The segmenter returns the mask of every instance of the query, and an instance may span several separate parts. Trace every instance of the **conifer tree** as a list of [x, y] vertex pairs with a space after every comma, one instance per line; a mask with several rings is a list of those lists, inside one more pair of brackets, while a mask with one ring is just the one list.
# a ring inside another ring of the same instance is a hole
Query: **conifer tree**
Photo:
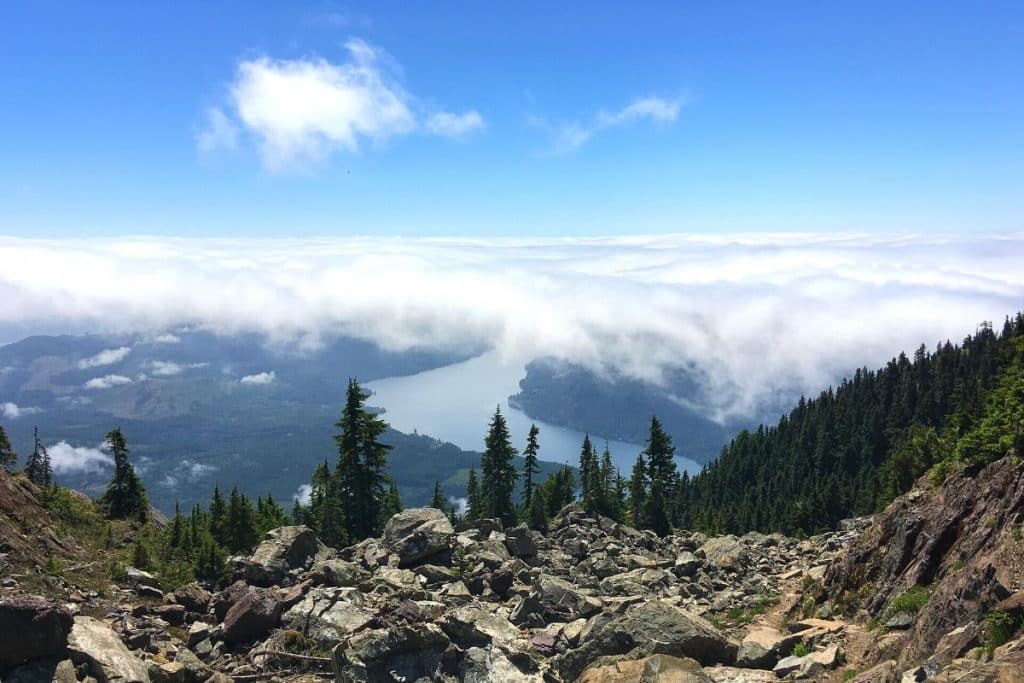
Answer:
[[547, 530], [547, 522], [546, 507], [543, 492], [539, 486], [531, 498], [531, 503], [526, 522], [531, 529], [543, 532]]
[[388, 520], [394, 515], [402, 511], [403, 507], [400, 496], [400, 493], [396, 482], [393, 477], [388, 477], [388, 488], [381, 507], [378, 528], [383, 530]]
[[538, 459], [539, 445], [538, 440], [539, 430], [536, 424], [531, 424], [526, 447], [523, 452], [524, 461], [523, 466], [522, 506], [524, 512], [523, 519], [532, 519], [533, 502], [532, 500], [538, 484], [534, 482], [534, 475], [539, 474], [541, 470]]
[[598, 465], [595, 451], [588, 434], [585, 434], [580, 451], [580, 477], [581, 501], [584, 508], [587, 512], [593, 513], [598, 511], [599, 504], [598, 477]]
[[[214, 490], [209, 508], [209, 531], [213, 540], [217, 542], [220, 546], [225, 546], [228, 542], [227, 507], [219, 488], [216, 484]], [[196, 516], [194, 512], [194, 520]]]
[[484, 506], [475, 469], [471, 468], [468, 474], [466, 487], [467, 491], [467, 510], [465, 516], [467, 520], [475, 520], [483, 518]]
[[4, 428], [0, 425], [0, 466], [10, 469], [14, 467], [17, 461], [17, 455], [13, 449]]
[[645, 517], [647, 482], [647, 469], [644, 460], [643, 453], [639, 453], [633, 468], [629, 484], [629, 494], [630, 524], [636, 528], [643, 528]]
[[613, 464], [609, 446], [607, 442], [601, 459], [599, 479], [600, 489], [599, 512], [604, 515], [617, 521], [621, 521], [621, 501], [618, 497], [618, 492], [616, 488], [618, 478], [618, 473]]
[[575, 491], [577, 487], [576, 479], [572, 468], [566, 465], [547, 477], [538, 490], [542, 495], [545, 506], [546, 516], [549, 520], [554, 517], [567, 505], [575, 500]]
[[48, 454], [38, 435], [38, 428], [34, 428], [33, 433], [34, 446], [32, 454], [28, 458], [26, 462], [25, 473], [30, 481], [39, 486], [46, 486], [51, 476], [47, 467], [49, 460]]
[[362, 389], [355, 378], [350, 378], [348, 386], [345, 405], [337, 425], [342, 431], [335, 436], [339, 452], [339, 458], [336, 472], [339, 479], [341, 497], [347, 514], [347, 529], [351, 541], [358, 541], [378, 534], [387, 511], [393, 509], [396, 501], [389, 491], [390, 486], [387, 471], [387, 453], [392, 447], [379, 441], [389, 427], [381, 418], [365, 409], [365, 401], [370, 395]]
[[428, 506], [438, 509], [445, 512], [448, 510], [448, 506], [447, 501], [439, 481], [435, 480], [434, 488], [431, 500]]
[[656, 417], [652, 417], [649, 435], [645, 450], [647, 458], [647, 477], [650, 483], [644, 510], [644, 528], [651, 529], [660, 536], [668, 534], [671, 530], [671, 506], [675, 498], [674, 494], [677, 482], [677, 470], [674, 458], [674, 449], [670, 435], [664, 431], [660, 422]]
[[498, 406], [491, 421], [485, 441], [485, 450], [481, 457], [481, 495], [489, 517], [501, 519], [505, 524], [515, 524], [515, 509], [513, 503], [513, 495], [517, 473], [514, 461], [518, 453], [512, 445], [507, 423]]
[[148, 503], [144, 486], [128, 459], [130, 453], [125, 439], [120, 429], [116, 428], [106, 434], [106, 442], [109, 447], [114, 460], [114, 474], [101, 501], [110, 519], [124, 519], [133, 518], [141, 522], [147, 521]]

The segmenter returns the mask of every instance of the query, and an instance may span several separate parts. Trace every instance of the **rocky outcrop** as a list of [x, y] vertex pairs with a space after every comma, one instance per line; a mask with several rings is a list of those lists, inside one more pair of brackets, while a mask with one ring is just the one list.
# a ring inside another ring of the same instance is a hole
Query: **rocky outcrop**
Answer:
[[610, 663], [592, 667], [584, 672], [578, 683], [714, 683], [703, 670], [699, 663], [691, 659], [682, 659], [665, 655], [655, 655], [641, 659]]
[[240, 599], [234, 603], [224, 616], [223, 639], [229, 642], [248, 642], [265, 635], [277, 625], [282, 607], [281, 603], [277, 596], [267, 589], [254, 587], [248, 589]]
[[307, 568], [321, 547], [314, 533], [307, 527], [301, 525], [282, 527], [268, 532], [249, 558], [245, 567], [245, 576], [249, 583], [259, 586], [268, 586], [281, 583], [288, 572], [295, 569]]
[[[905, 629], [897, 645], [896, 668], [902, 671], [931, 657], [944, 637], [967, 624], [978, 624], [1003, 601], [1023, 588], [1024, 571], [1024, 471], [1007, 457], [976, 473], [953, 474], [942, 486], [932, 491], [926, 477], [912, 491], [894, 501], [858, 539], [831, 564], [824, 578], [826, 605], [853, 615], [860, 609], [890, 628]], [[952, 648], [963, 651], [964, 645]]]
[[395, 515], [390, 519], [385, 527], [382, 539], [383, 545], [399, 557], [399, 566], [408, 566], [449, 549], [455, 532], [451, 523], [442, 511], [435, 508], [420, 508], [406, 510]]
[[373, 629], [357, 634], [334, 648], [332, 657], [337, 683], [344, 683], [401, 680], [407, 681], [434, 680], [440, 678], [442, 667], [442, 657], [451, 642], [437, 625], [421, 623], [397, 628]]
[[23, 595], [0, 600], [0, 665], [10, 665], [41, 657], [51, 657], [63, 654], [72, 626], [72, 616], [67, 610], [39, 596]]
[[73, 662], [86, 666], [91, 674], [101, 683], [149, 683], [149, 668], [147, 664], [132, 653], [111, 628], [99, 620], [85, 616], [76, 617], [68, 641], [68, 652]]

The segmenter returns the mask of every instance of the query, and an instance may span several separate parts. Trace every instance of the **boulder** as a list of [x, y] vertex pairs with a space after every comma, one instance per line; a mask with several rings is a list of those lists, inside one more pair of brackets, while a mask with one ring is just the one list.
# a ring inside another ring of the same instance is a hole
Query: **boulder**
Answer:
[[325, 647], [331, 647], [367, 626], [376, 617], [376, 611], [365, 608], [362, 604], [362, 595], [358, 590], [351, 588], [312, 588], [301, 600], [282, 615], [282, 626], [300, 632]]
[[441, 510], [434, 508], [414, 508], [405, 510], [393, 516], [387, 523], [384, 530], [382, 541], [387, 548], [399, 556], [400, 566], [408, 566], [449, 549], [455, 532], [450, 521]]
[[356, 586], [367, 577], [366, 571], [356, 563], [337, 559], [327, 559], [314, 563], [311, 573], [316, 580], [325, 585], [335, 587], [352, 587]]
[[180, 626], [184, 624], [186, 615], [186, 609], [183, 605], [175, 604], [159, 605], [153, 609], [152, 613], [165, 621], [170, 625], [175, 626]]
[[506, 619], [479, 607], [466, 606], [450, 611], [441, 627], [449, 638], [461, 646], [472, 645], [478, 645], [490, 643], [500, 644], [514, 640], [520, 636], [520, 631]]
[[159, 581], [154, 575], [134, 567], [128, 567], [125, 573], [128, 582], [133, 588], [138, 589], [141, 587], [159, 588]]
[[72, 616], [68, 610], [39, 596], [19, 595], [0, 601], [0, 665], [14, 665], [34, 658], [57, 656], [64, 652], [72, 625]]
[[567, 581], [547, 575], [540, 575], [531, 596], [543, 606], [545, 619], [549, 622], [554, 621], [569, 622], [581, 617], [588, 617], [602, 610], [603, 602], [599, 599], [582, 593], [572, 584]]
[[149, 667], [145, 662], [132, 654], [112, 629], [99, 620], [84, 615], [74, 618], [74, 624], [68, 639], [68, 652], [73, 662], [87, 667], [91, 675], [102, 683], [149, 683]]
[[332, 656], [336, 683], [370, 682], [400, 680], [408, 681], [435, 680], [440, 678], [442, 655], [451, 643], [438, 626], [426, 623], [391, 628], [373, 629], [361, 631], [332, 649]]
[[180, 587], [174, 591], [173, 595], [176, 602], [185, 607], [188, 611], [202, 614], [206, 612], [211, 600], [211, 593], [197, 582], [191, 582]]
[[463, 655], [459, 665], [460, 680], [467, 683], [542, 683], [545, 678], [539, 673], [527, 673], [518, 668], [511, 660], [500, 651], [495, 648], [470, 647]]
[[700, 550], [709, 564], [727, 571], [738, 571], [746, 564], [748, 556], [746, 548], [732, 535], [711, 538], [701, 546]]
[[713, 683], [711, 679], [703, 672], [699, 663], [691, 659], [683, 659], [671, 656], [658, 654], [640, 659], [621, 661], [593, 666], [584, 671], [582, 676], [578, 679], [578, 683]]
[[77, 683], [75, 668], [73, 662], [69, 659], [61, 659], [45, 658], [43, 659], [35, 659], [24, 664], [13, 670], [3, 678], [4, 683]]
[[684, 551], [679, 554], [674, 563], [675, 571], [678, 576], [683, 576], [687, 577], [692, 576], [696, 573], [700, 565], [700, 561], [695, 554], [689, 551]]
[[737, 646], [711, 624], [699, 616], [656, 600], [640, 603], [630, 608], [623, 614], [596, 625], [589, 634], [580, 636], [581, 643], [577, 648], [552, 659], [552, 665], [566, 679], [576, 679], [586, 667], [602, 656], [628, 654], [634, 658], [655, 654], [664, 654], [695, 659], [703, 665], [732, 664], [736, 659]]
[[249, 586], [241, 581], [237, 581], [211, 597], [211, 604], [212, 610], [218, 621], [223, 621], [231, 607], [249, 592]]
[[533, 537], [533, 533], [525, 523], [510, 529], [505, 532], [506, 535], [505, 544], [508, 551], [512, 556], [520, 558], [531, 558], [536, 556], [538, 550], [536, 542]]
[[736, 659], [736, 666], [741, 667], [759, 669], [772, 669], [784, 654], [791, 652], [793, 648], [802, 639], [799, 634], [784, 634], [773, 628], [761, 626], [753, 628], [747, 632], [739, 646]]
[[306, 567], [319, 550], [319, 544], [313, 531], [304, 525], [282, 527], [268, 531], [246, 563], [245, 573], [249, 582], [255, 585], [268, 586], [280, 583], [290, 569]]
[[774, 673], [770, 671], [739, 668], [726, 666], [718, 666], [714, 667], [707, 667], [702, 671], [715, 683], [775, 683], [778, 679]]
[[263, 588], [250, 588], [243, 597], [230, 608], [224, 618], [223, 639], [229, 642], [248, 642], [264, 635], [278, 624], [282, 604], [271, 591]]

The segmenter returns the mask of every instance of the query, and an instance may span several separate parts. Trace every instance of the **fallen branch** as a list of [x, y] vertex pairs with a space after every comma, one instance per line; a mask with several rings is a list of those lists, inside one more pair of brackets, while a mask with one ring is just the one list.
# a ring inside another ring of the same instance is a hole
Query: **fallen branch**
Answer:
[[250, 653], [250, 658], [251, 658], [257, 655], [274, 655], [294, 658], [297, 659], [309, 661], [315, 661], [329, 664], [332, 660], [328, 657], [322, 657], [300, 654], [277, 650], [258, 650]]

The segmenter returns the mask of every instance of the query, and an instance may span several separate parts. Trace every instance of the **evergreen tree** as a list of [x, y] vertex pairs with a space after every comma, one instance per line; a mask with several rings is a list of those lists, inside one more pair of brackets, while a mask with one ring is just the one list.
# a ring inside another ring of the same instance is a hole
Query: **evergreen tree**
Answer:
[[14, 467], [17, 461], [17, 455], [13, 449], [4, 428], [0, 425], [0, 466], [10, 469]]
[[533, 497], [537, 487], [533, 477], [541, 471], [538, 459], [539, 445], [538, 440], [539, 430], [536, 424], [531, 424], [528, 436], [527, 445], [523, 452], [524, 461], [523, 466], [522, 507], [524, 511], [523, 519], [532, 519]]
[[618, 473], [613, 464], [609, 446], [607, 442], [602, 455], [599, 473], [599, 504], [598, 508], [600, 513], [617, 521], [621, 521], [622, 511], [622, 503], [617, 489]]
[[256, 543], [258, 539], [254, 519], [252, 506], [248, 499], [234, 485], [229, 496], [227, 515], [227, 539], [226, 548], [233, 553], [240, 553], [249, 551]]
[[507, 423], [498, 406], [491, 421], [485, 443], [485, 450], [481, 457], [481, 474], [480, 493], [487, 511], [487, 516], [500, 519], [506, 524], [515, 524], [515, 509], [513, 503], [513, 495], [517, 474], [514, 462], [518, 452], [512, 445]]
[[588, 434], [585, 434], [580, 451], [580, 473], [581, 501], [586, 512], [595, 513], [599, 511], [599, 468], [596, 453]]
[[531, 499], [530, 508], [528, 512], [527, 525], [532, 529], [543, 532], [547, 531], [547, 519], [546, 508], [543, 491], [538, 487]]
[[402, 511], [403, 507], [396, 481], [390, 477], [388, 479], [388, 489], [385, 495], [382, 507], [380, 513], [379, 527], [382, 531], [388, 521], [394, 515]]
[[670, 436], [664, 430], [660, 422], [656, 417], [652, 417], [648, 439], [645, 449], [647, 460], [647, 477], [649, 485], [644, 507], [644, 528], [651, 529], [661, 536], [668, 534], [671, 530], [671, 508], [677, 482], [677, 470], [674, 458], [674, 447]]
[[644, 460], [643, 453], [639, 453], [633, 468], [629, 486], [629, 497], [630, 519], [631, 525], [637, 528], [643, 528], [645, 521], [647, 482], [647, 469]]
[[482, 518], [485, 506], [482, 498], [475, 469], [470, 469], [468, 474], [466, 487], [467, 491], [467, 510], [465, 516], [467, 520], [477, 520]]
[[389, 491], [390, 486], [387, 471], [387, 453], [392, 447], [379, 441], [389, 426], [381, 418], [365, 409], [365, 401], [370, 395], [362, 389], [356, 379], [352, 378], [349, 382], [346, 397], [346, 402], [339, 420], [336, 424], [342, 431], [335, 436], [339, 452], [339, 458], [336, 472], [339, 480], [341, 497], [347, 514], [346, 518], [348, 534], [352, 541], [358, 541], [379, 534], [383, 520], [388, 511], [393, 509], [396, 501]]
[[25, 473], [29, 480], [38, 486], [47, 486], [52, 476], [49, 466], [49, 456], [47, 451], [38, 436], [38, 428], [34, 428], [33, 435], [34, 445], [32, 453], [26, 461]]
[[[209, 508], [209, 531], [212, 538], [215, 542], [222, 546], [227, 545], [228, 541], [227, 506], [217, 484], [216, 484], [214, 490]], [[193, 519], [196, 519], [197, 507], [193, 514]], [[195, 528], [194, 533], [199, 532]]]
[[195, 576], [200, 579], [213, 582], [222, 582], [228, 573], [226, 554], [223, 549], [208, 533], [202, 538], [194, 570]]
[[438, 509], [444, 512], [447, 512], [449, 507], [445, 496], [440, 484], [440, 482], [435, 480], [435, 484], [431, 500], [428, 506]]
[[130, 453], [125, 439], [120, 429], [116, 428], [106, 434], [106, 441], [114, 460], [114, 475], [100, 501], [110, 519], [124, 519], [133, 518], [141, 522], [147, 521], [148, 503], [144, 486], [128, 459]]
[[542, 484], [538, 491], [542, 496], [545, 507], [546, 516], [549, 520], [554, 517], [567, 505], [575, 501], [575, 491], [577, 487], [577, 482], [572, 468], [566, 465], [550, 475]]

